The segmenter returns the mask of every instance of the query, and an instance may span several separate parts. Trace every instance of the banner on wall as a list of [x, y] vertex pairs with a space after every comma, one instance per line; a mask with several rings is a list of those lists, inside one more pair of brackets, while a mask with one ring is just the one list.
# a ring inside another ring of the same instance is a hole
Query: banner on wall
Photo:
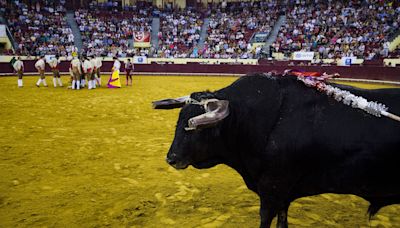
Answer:
[[134, 64], [147, 64], [147, 57], [145, 56], [134, 56], [133, 61]]
[[146, 48], [150, 47], [150, 32], [143, 32], [135, 31], [133, 34], [133, 45], [135, 48], [138, 47], [142, 47]]
[[293, 60], [305, 60], [309, 61], [313, 60], [314, 56], [314, 52], [294, 52], [293, 55]]
[[48, 63], [50, 62], [52, 58], [55, 58], [55, 55], [45, 55], [45, 62]]
[[355, 62], [357, 58], [355, 57], [342, 57], [340, 61], [338, 61], [337, 65], [340, 66], [350, 66], [355, 63]]

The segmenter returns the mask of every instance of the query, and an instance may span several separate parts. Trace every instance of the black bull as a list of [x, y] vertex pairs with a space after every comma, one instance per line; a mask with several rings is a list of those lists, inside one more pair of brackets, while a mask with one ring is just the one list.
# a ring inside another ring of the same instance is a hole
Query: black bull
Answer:
[[[287, 213], [290, 203], [298, 198], [324, 193], [353, 194], [361, 197], [370, 202], [369, 212], [372, 217], [380, 208], [388, 205], [400, 203], [400, 122], [384, 117], [375, 117], [361, 110], [343, 104], [312, 88], [307, 87], [293, 77], [269, 77], [261, 75], [254, 75], [240, 78], [230, 86], [214, 92], [200, 92], [191, 94], [190, 99], [184, 97], [177, 100], [165, 100], [153, 102], [154, 108], [165, 109], [183, 107], [180, 113], [173, 142], [167, 156], [167, 162], [179, 170], [191, 165], [197, 168], [207, 168], [220, 164], [225, 164], [236, 170], [243, 178], [248, 188], [259, 195], [261, 203], [260, 213], [261, 217], [261, 227], [270, 227], [273, 217], [278, 216], [277, 227], [287, 227]], [[376, 101], [386, 104], [392, 113], [400, 113], [400, 89], [363, 90], [350, 87], [338, 86], [371, 101]], [[221, 105], [219, 101], [224, 101], [226, 105]]]

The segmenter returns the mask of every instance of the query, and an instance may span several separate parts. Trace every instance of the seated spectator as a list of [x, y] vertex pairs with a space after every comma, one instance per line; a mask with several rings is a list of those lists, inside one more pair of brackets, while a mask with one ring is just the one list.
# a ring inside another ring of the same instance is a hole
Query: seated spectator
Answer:
[[200, 38], [200, 34], [202, 27], [203, 23], [203, 19], [201, 17], [201, 13], [188, 9], [189, 10], [180, 11], [176, 10], [171, 12], [162, 12], [160, 16], [160, 21], [159, 44], [157, 52], [157, 56], [167, 58], [173, 57], [176, 58], [195, 58], [199, 56], [197, 44], [199, 43]]
[[210, 24], [208, 29], [207, 44], [201, 55], [206, 58], [255, 58], [259, 57], [262, 48], [253, 48], [250, 42], [250, 38], [257, 32], [262, 32], [269, 33], [273, 26], [277, 17], [278, 8], [276, 6], [276, 1], [269, 1], [269, 3], [263, 2], [258, 3], [254, 2], [244, 3], [246, 2], [234, 3], [229, 3], [229, 8], [222, 11], [218, 9], [210, 15]]
[[82, 39], [84, 46], [84, 50], [88, 56], [93, 55], [98, 55], [111, 57], [117, 55], [121, 57], [132, 57], [138, 50], [133, 49], [133, 32], [138, 31], [142, 31], [151, 32], [151, 10], [142, 9], [134, 11], [121, 11], [115, 10], [110, 12], [96, 9], [88, 11], [89, 10], [80, 9], [75, 12], [75, 18], [81, 32]]
[[65, 14], [66, 10], [63, 4], [60, 3], [56, 8], [53, 8], [53, 4], [45, 5], [39, 5], [34, 9], [29, 9], [26, 4], [19, 1], [14, 1], [8, 5], [9, 8], [6, 12], [6, 16], [10, 30], [18, 44], [17, 55], [32, 55], [39, 56], [49, 54], [67, 56], [75, 49], [74, 44], [74, 37], [70, 28], [65, 18]]
[[367, 2], [361, 1], [323, 1], [316, 4], [310, 4], [296, 5], [289, 10], [286, 16], [288, 21], [281, 28], [275, 44], [275, 48], [288, 55], [295, 51], [311, 51], [318, 52], [321, 58], [335, 58], [347, 56], [353, 56], [370, 59], [380, 56], [387, 57], [389, 53], [387, 38], [391, 36], [395, 31], [400, 21], [400, 8], [393, 9], [393, 4], [376, 0], [372, 0]]

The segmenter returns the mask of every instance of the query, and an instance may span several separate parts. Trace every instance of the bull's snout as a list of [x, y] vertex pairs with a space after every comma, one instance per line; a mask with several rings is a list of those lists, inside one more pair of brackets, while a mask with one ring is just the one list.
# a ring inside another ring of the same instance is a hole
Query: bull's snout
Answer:
[[171, 153], [170, 155], [169, 153], [166, 159], [166, 162], [170, 165], [177, 169], [184, 169], [188, 167], [188, 162], [185, 162], [181, 160], [183, 159], [179, 159], [175, 153]]
[[166, 159], [167, 163], [172, 166], [173, 166], [177, 163], [176, 159], [176, 155], [174, 154], [167, 156]]

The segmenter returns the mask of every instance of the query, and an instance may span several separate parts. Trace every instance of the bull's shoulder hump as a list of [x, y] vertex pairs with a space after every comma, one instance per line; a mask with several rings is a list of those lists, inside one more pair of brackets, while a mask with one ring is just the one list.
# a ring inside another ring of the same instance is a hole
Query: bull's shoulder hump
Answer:
[[296, 78], [294, 77], [272, 76], [263, 74], [250, 74], [243, 76], [238, 79], [229, 86], [225, 88], [240, 89], [248, 89], [264, 87], [265, 88], [272, 86], [276, 86], [283, 85], [287, 82], [292, 81], [296, 81]]

